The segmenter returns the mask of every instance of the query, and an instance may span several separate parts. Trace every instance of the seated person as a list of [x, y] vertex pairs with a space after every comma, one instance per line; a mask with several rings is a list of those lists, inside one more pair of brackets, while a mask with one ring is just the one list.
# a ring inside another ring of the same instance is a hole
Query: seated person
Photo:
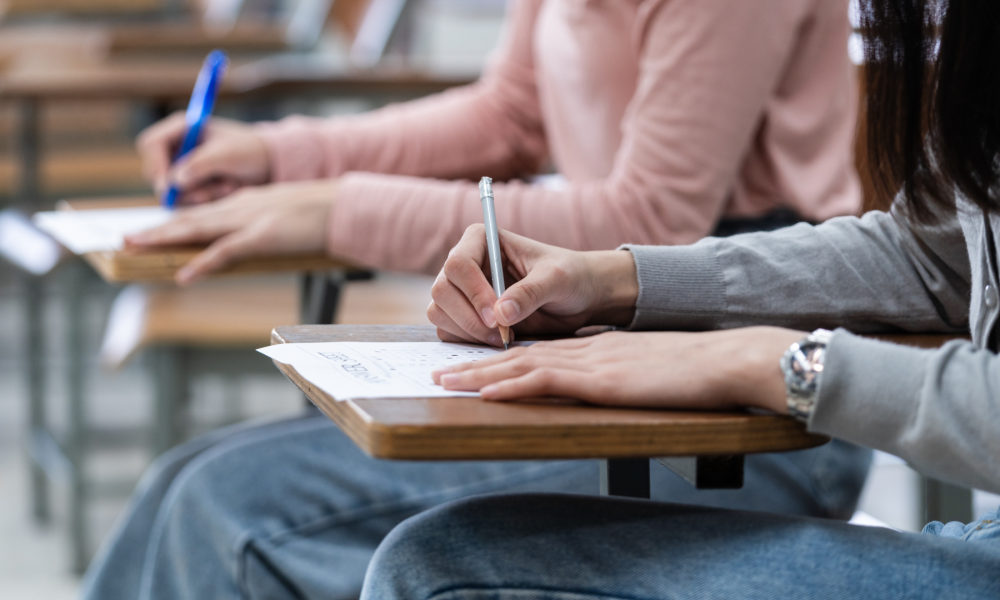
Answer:
[[[689, 243], [713, 231], [722, 216], [728, 228], [762, 216], [757, 228], [855, 213], [861, 195], [851, 159], [857, 93], [846, 51], [849, 28], [844, 0], [766, 0], [765, 4], [701, 0], [582, 3], [566, 0], [521, 0], [512, 6], [511, 27], [498, 59], [476, 85], [357, 117], [324, 120], [299, 118], [254, 127], [213, 120], [204, 143], [171, 173], [167, 164], [183, 128], [177, 117], [151, 129], [139, 142], [149, 175], [161, 190], [170, 177], [181, 183], [187, 203], [215, 202], [181, 210], [176, 222], [132, 240], [135, 244], [215, 242], [178, 277], [185, 284], [233, 260], [254, 254], [321, 251], [375, 268], [435, 272], [468, 224], [482, 220], [476, 182], [441, 180], [532, 175], [549, 156], [568, 182], [562, 190], [512, 183], [495, 185], [498, 220], [505, 228], [576, 249], [611, 249], [624, 242]], [[221, 431], [174, 449], [150, 468], [118, 530], [109, 539], [84, 583], [84, 598], [268, 597], [357, 598], [370, 556], [386, 533], [405, 518], [449, 500], [496, 491], [597, 492], [597, 462], [395, 463], [368, 459], [326, 418], [313, 412], [304, 418]], [[823, 448], [788, 454], [755, 456], [747, 461], [747, 485], [743, 490], [699, 491], [661, 469], [654, 470], [654, 495], [676, 501], [836, 518], [851, 516], [868, 469], [871, 451], [838, 441]], [[772, 214], [779, 208], [794, 213], [793, 218]]]
[[[687, 247], [624, 246], [625, 251], [579, 253], [540, 244], [512, 234], [502, 236], [503, 253], [521, 279], [496, 300], [483, 270], [488, 265], [482, 228], [470, 230], [443, 267], [450, 285], [437, 288], [431, 313], [443, 339], [479, 339], [489, 324], [478, 317], [486, 307], [519, 332], [567, 332], [587, 323], [624, 326], [634, 329], [709, 329], [704, 333], [612, 333], [522, 347], [434, 375], [448, 389], [477, 390], [488, 400], [508, 402], [539, 395], [571, 397], [598, 404], [693, 409], [752, 407], [795, 416], [811, 430], [893, 453], [932, 477], [1000, 493], [1000, 369], [997, 295], [1000, 219], [1000, 85], [996, 77], [999, 8], [993, 2], [932, 3], [910, 0], [862, 0], [870, 66], [868, 115], [876, 124], [868, 143], [886, 187], [902, 189], [891, 211], [722, 239], [708, 239]], [[1000, 598], [1000, 510], [971, 523], [929, 523], [921, 535], [806, 518], [632, 500], [558, 495], [504, 495], [459, 501], [408, 520], [386, 538], [372, 561], [361, 600], [452, 598], [699, 598], [848, 598], [882, 600], [921, 598]], [[854, 335], [889, 330], [971, 333], [972, 341], [953, 341], [938, 349], [910, 348]], [[941, 18], [939, 51], [928, 36], [937, 31], [935, 18]], [[850, 328], [812, 332], [816, 326]]]
[[198, 203], [229, 195], [214, 206], [181, 212], [177, 221], [131, 240], [134, 245], [215, 242], [209, 250], [178, 274], [179, 283], [187, 283], [240, 258], [262, 254], [324, 251], [357, 264], [388, 270], [435, 273], [469, 224], [482, 222], [476, 183], [482, 175], [500, 181], [531, 176], [551, 163], [567, 182], [561, 189], [518, 182], [495, 183], [498, 222], [511, 231], [566, 248], [585, 250], [611, 249], [622, 243], [687, 244], [713, 233], [720, 219], [757, 219], [779, 211], [773, 224], [786, 225], [799, 218], [814, 222], [858, 212], [861, 190], [851, 162], [857, 102], [854, 68], [845, 52], [850, 29], [844, 0], [771, 0], [753, 7], [712, 0], [653, 0], [607, 5], [569, 0], [514, 0], [507, 37], [481, 80], [473, 85], [357, 116], [326, 119], [295, 117], [254, 126], [216, 119], [209, 123], [203, 143], [172, 171], [169, 162], [184, 133], [183, 115], [175, 115], [142, 134], [138, 145], [147, 175], [159, 192], [172, 180], [181, 187], [183, 203]]

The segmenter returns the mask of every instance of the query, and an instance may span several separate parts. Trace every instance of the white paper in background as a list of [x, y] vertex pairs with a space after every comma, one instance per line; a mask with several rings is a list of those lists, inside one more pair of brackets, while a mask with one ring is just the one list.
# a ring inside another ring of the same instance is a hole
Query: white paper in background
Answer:
[[123, 249], [125, 235], [136, 233], [158, 226], [172, 219], [174, 215], [173, 211], [160, 207], [137, 207], [131, 208], [38, 212], [33, 219], [35, 224], [75, 254]]
[[290, 365], [305, 379], [339, 401], [361, 398], [417, 398], [478, 396], [474, 393], [448, 391], [432, 382], [431, 371], [451, 365], [482, 359], [495, 354], [501, 350], [488, 347], [440, 342], [406, 342], [384, 343], [358, 342], [281, 344], [259, 349], [261, 353], [280, 363]]

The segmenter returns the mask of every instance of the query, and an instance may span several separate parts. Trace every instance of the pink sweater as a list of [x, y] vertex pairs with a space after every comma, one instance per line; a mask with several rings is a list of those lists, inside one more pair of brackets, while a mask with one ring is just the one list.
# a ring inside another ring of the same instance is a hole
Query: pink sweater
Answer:
[[556, 191], [515, 181], [493, 185], [499, 226], [540, 241], [575, 249], [611, 249], [625, 242], [644, 244], [688, 244], [708, 235], [721, 216], [756, 216], [783, 205], [814, 221], [858, 211], [861, 191], [851, 162], [857, 100], [853, 69], [847, 57], [848, 20], [845, 0], [514, 0], [504, 42], [480, 81], [473, 85], [354, 117], [324, 119], [293, 117], [259, 126], [270, 149], [274, 182], [335, 177], [340, 179], [329, 225], [328, 250], [333, 255], [376, 268], [435, 272], [468, 225], [483, 220], [476, 182], [482, 175], [503, 181], [534, 174], [550, 159], [569, 184]]

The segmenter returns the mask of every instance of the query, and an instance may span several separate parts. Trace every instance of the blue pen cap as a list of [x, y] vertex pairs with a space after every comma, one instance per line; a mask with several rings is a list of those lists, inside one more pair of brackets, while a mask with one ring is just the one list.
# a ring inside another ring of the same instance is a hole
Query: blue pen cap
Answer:
[[206, 58], [198, 75], [185, 116], [186, 123], [190, 126], [207, 118], [213, 111], [219, 84], [225, 73], [229, 60], [226, 54], [220, 50], [214, 50]]

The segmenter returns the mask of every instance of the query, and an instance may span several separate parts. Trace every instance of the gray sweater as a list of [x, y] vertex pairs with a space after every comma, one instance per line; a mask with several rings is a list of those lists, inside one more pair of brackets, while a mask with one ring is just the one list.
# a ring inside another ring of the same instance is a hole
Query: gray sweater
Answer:
[[[725, 239], [709, 238], [688, 247], [626, 246], [635, 256], [640, 289], [633, 329], [719, 329], [764, 324], [804, 329], [843, 327], [833, 337], [809, 429], [895, 454], [930, 476], [1000, 493], [1000, 364], [993, 332], [1000, 309], [997, 292], [1000, 216], [987, 217], [970, 203], [960, 200], [958, 214], [934, 226], [910, 224], [898, 203], [890, 213], [870, 213], [861, 218], [837, 218], [816, 227], [802, 224], [772, 233], [748, 234]], [[894, 332], [972, 332], [972, 342], [954, 341], [937, 350], [921, 350], [858, 337], [854, 333]]]

